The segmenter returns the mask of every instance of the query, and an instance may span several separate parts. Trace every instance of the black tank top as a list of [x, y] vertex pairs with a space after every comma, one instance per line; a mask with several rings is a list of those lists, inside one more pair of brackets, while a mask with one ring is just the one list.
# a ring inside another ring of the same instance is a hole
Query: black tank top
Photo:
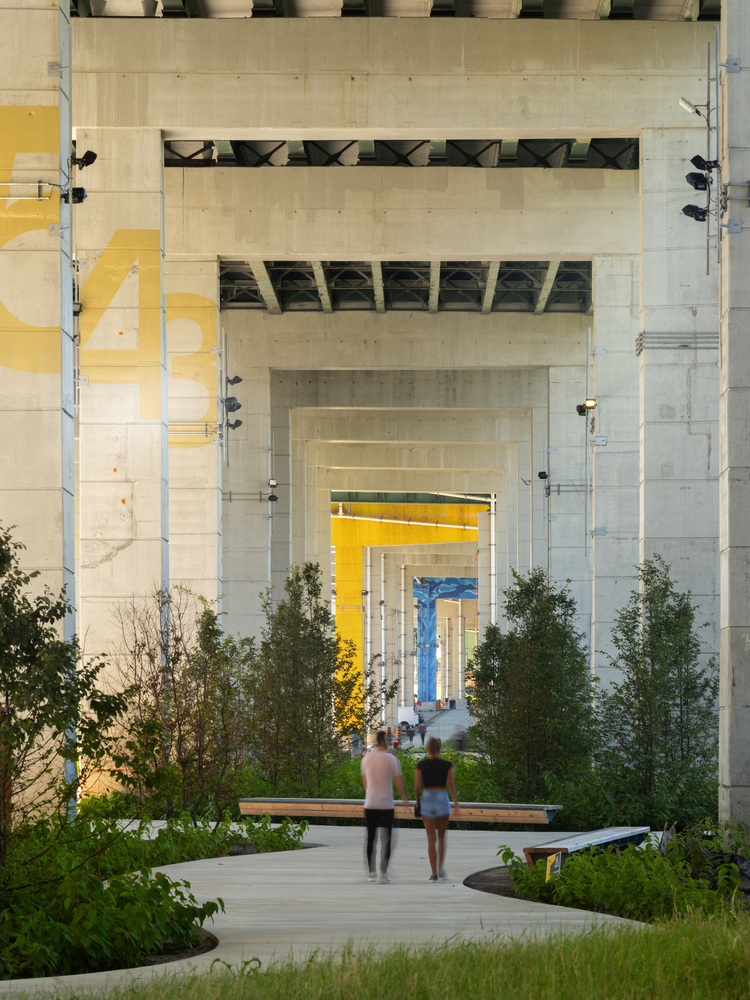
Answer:
[[425, 788], [446, 788], [448, 774], [452, 766], [452, 762], [439, 758], [426, 758], [418, 763], [417, 769], [421, 771]]

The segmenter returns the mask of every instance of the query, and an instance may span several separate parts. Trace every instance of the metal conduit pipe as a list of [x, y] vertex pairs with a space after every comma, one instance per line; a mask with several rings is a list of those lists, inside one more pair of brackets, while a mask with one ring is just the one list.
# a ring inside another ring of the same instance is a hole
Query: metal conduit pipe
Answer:
[[458, 698], [462, 700], [465, 696], [465, 664], [464, 660], [465, 638], [465, 616], [459, 616], [458, 643], [458, 669], [459, 673], [458, 680]]
[[365, 602], [365, 666], [369, 667], [372, 661], [372, 561], [371, 547], [367, 546], [365, 550], [366, 566], [366, 581], [365, 585], [366, 589]]
[[497, 557], [496, 534], [496, 512], [497, 494], [492, 492], [490, 500], [490, 624], [497, 625]]
[[386, 720], [386, 707], [384, 686], [387, 680], [386, 641], [385, 596], [385, 553], [381, 551], [380, 560], [380, 650], [381, 660], [380, 667], [381, 689], [381, 712], [380, 710], [381, 723], [384, 727]]
[[400, 564], [400, 644], [401, 678], [399, 703], [402, 708], [406, 705], [406, 583], [405, 564]]
[[417, 521], [410, 519], [402, 520], [379, 517], [370, 517], [362, 515], [355, 515], [339, 512], [331, 517], [355, 520], [371, 521], [378, 523], [387, 523], [400, 524], [410, 526], [425, 526], [438, 528], [459, 529], [474, 531], [478, 531], [477, 526], [460, 523], [446, 523], [423, 521]]

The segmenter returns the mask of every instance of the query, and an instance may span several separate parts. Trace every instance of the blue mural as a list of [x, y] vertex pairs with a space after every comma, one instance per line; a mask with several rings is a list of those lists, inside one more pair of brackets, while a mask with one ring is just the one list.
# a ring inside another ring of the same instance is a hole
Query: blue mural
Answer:
[[437, 599], [477, 599], [477, 580], [473, 578], [420, 578], [414, 577], [413, 593], [417, 608], [417, 698], [421, 701], [436, 701], [437, 661], [437, 630], [436, 603]]

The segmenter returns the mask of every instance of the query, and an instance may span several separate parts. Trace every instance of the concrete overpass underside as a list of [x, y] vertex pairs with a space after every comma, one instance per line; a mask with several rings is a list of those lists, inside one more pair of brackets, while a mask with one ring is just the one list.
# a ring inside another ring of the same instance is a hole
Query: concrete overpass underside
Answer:
[[[723, 229], [722, 272], [704, 227], [682, 214], [691, 157], [706, 150], [705, 124], [678, 101], [704, 102], [718, 6], [711, 0], [289, 0], [162, 0], [152, 20], [129, 0], [109, 0], [105, 17], [89, 17], [89, 0], [67, 5], [2, 11], [6, 79], [0, 176], [0, 357], [6, 440], [0, 501], [1, 522], [15, 524], [40, 583], [68, 586], [90, 653], [114, 641], [116, 604], [180, 582], [222, 603], [228, 630], [258, 634], [263, 589], [281, 585], [290, 564], [318, 560], [331, 593], [333, 493], [472, 495], [487, 498], [466, 541], [435, 527], [434, 537], [367, 542], [383, 569], [384, 606], [395, 615], [386, 649], [376, 633], [368, 649], [402, 670], [409, 576], [477, 576], [476, 627], [499, 618], [500, 592], [517, 573], [540, 565], [572, 587], [595, 672], [615, 680], [606, 656], [615, 613], [627, 600], [638, 561], [661, 553], [709, 622], [702, 654], [722, 656], [722, 810], [727, 817], [750, 817], [750, 759], [743, 636], [750, 627], [744, 520], [750, 447], [744, 436], [747, 390], [743, 236]], [[748, 177], [744, 73], [723, 73], [725, 159], [736, 176]], [[722, 55], [750, 66], [748, 15], [742, 0], [723, 0]], [[69, 162], [69, 137], [98, 156], [83, 169]], [[461, 690], [460, 656], [445, 689]], [[88, 195], [61, 201], [59, 191], [80, 186]], [[576, 410], [589, 397], [597, 402], [583, 417]]]

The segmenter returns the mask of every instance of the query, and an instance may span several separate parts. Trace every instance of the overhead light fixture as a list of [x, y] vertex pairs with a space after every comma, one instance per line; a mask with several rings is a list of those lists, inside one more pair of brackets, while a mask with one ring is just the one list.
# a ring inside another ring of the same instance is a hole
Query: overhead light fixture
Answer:
[[687, 183], [697, 191], [706, 191], [709, 187], [709, 178], [705, 173], [691, 172], [685, 176]]
[[704, 222], [707, 220], [708, 212], [708, 208], [702, 208], [693, 204], [690, 204], [683, 207], [682, 213], [698, 222]]
[[690, 161], [698, 170], [710, 172], [714, 169], [718, 169], [720, 166], [720, 160], [705, 160], [701, 155], [693, 156]]
[[584, 405], [586, 409], [594, 409], [597, 404], [595, 398], [586, 398]]
[[233, 422], [227, 421], [226, 427], [233, 430], [239, 428], [242, 424], [242, 420], [238, 419]]
[[225, 399], [224, 402], [225, 408], [228, 413], [233, 413], [240, 409], [242, 405], [236, 397], [230, 396]]
[[227, 385], [235, 385], [239, 384], [244, 380], [239, 376], [237, 375], [232, 378], [227, 378]]
[[61, 190], [61, 201], [67, 204], [80, 204], [87, 199], [86, 189], [82, 187], [74, 187], [69, 190]]
[[686, 99], [681, 97], [679, 100], [679, 104], [683, 109], [689, 113], [697, 115], [701, 117], [705, 117], [702, 113], [696, 106]]
[[71, 166], [76, 165], [79, 169], [83, 169], [93, 164], [97, 158], [97, 154], [89, 149], [80, 157], [78, 157], [71, 155], [69, 162]]

